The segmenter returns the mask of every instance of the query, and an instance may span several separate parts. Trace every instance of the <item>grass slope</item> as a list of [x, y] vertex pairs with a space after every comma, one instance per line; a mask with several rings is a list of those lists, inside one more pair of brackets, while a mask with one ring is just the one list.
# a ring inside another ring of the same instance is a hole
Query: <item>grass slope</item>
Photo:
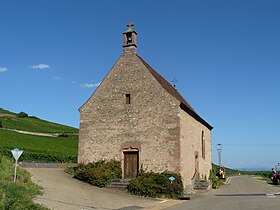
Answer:
[[[49, 162], [77, 162], [78, 140], [78, 135], [72, 133], [78, 133], [78, 129], [71, 127], [58, 124], [39, 119], [35, 117], [19, 117], [19, 114], [13, 113], [6, 110], [0, 108], [0, 120], [4, 129], [0, 129], [0, 155], [11, 156], [10, 150], [14, 148], [19, 148], [25, 150], [19, 161]], [[61, 135], [64, 137], [52, 137], [38, 136], [18, 133], [10, 130], [4, 130], [7, 129], [13, 129], [25, 131], [44, 133], [58, 133], [63, 134], [67, 133], [69, 135]]]
[[68, 138], [60, 137], [52, 137], [36, 136], [24, 134], [17, 133], [12, 131], [0, 130], [0, 153], [4, 154], [7, 156], [11, 156], [10, 150], [14, 148], [19, 148], [24, 150], [24, 152], [20, 159], [21, 160], [40, 162], [77, 162], [78, 139], [78, 135], [69, 136]]
[[10, 114], [15, 115], [15, 113], [9, 111], [4, 109], [0, 108], [0, 114]]
[[0, 155], [0, 209], [23, 210], [46, 210], [48, 209], [38, 204], [36, 204], [32, 201], [37, 195], [41, 194], [41, 188], [35, 184], [31, 182], [30, 175], [27, 171], [18, 168], [17, 173], [17, 178], [16, 183], [13, 183], [13, 174], [14, 168], [11, 159], [9, 159]]
[[3, 128], [14, 129], [26, 131], [36, 132], [45, 133], [77, 133], [79, 129], [59, 124], [46, 121], [33, 116], [29, 117], [25, 117], [21, 118], [17, 117], [17, 114], [15, 113], [10, 112], [1, 108], [0, 109], [0, 121], [2, 121], [2, 124]]

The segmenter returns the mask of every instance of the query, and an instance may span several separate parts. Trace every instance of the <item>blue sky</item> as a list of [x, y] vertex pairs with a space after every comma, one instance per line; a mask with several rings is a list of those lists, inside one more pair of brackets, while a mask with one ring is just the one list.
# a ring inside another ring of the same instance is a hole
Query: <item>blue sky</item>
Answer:
[[255, 167], [271, 167], [280, 161], [280, 139], [278, 135], [280, 128], [279, 117], [280, 97], [280, 58], [280, 0], [227, 0], [153, 0], [131, 1], [87, 0], [24, 0], [0, 0], [0, 107], [16, 112], [23, 111], [47, 120], [79, 127], [79, 114], [78, 109], [90, 96], [114, 64], [122, 52], [122, 32], [126, 30], [126, 25], [131, 19], [135, 24], [134, 28], [138, 33], [138, 54], [171, 83], [174, 77], [178, 80], [177, 89], [202, 117], [215, 127], [212, 133], [213, 153], [213, 162], [217, 163], [217, 155], [215, 145], [219, 143], [223, 144], [222, 163], [227, 166], [236, 168]]

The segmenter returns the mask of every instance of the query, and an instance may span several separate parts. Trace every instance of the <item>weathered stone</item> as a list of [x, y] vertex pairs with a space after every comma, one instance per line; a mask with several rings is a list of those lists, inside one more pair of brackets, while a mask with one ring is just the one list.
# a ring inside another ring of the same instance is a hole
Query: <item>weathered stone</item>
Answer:
[[[147, 64], [141, 57], [136, 54], [136, 46], [132, 45], [126, 46], [124, 42], [124, 49], [123, 53], [92, 96], [86, 102], [80, 109], [80, 133], [78, 162], [82, 162], [86, 163], [103, 159], [116, 159], [121, 161], [122, 165], [122, 169], [124, 172], [124, 152], [138, 152], [139, 166], [148, 171], [161, 172], [165, 170], [178, 171], [182, 176], [184, 185], [186, 189], [191, 187], [193, 182], [192, 178], [200, 176], [209, 177], [209, 173], [211, 168], [211, 126], [198, 116], [174, 88]], [[203, 141], [205, 149], [201, 150]]]

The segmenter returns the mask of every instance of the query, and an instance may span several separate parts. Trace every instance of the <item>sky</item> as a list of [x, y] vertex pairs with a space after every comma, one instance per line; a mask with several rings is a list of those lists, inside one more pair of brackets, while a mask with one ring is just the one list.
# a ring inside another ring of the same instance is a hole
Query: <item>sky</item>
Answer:
[[72, 126], [79, 128], [79, 108], [92, 94], [122, 53], [122, 33], [127, 29], [126, 25], [132, 20], [135, 24], [134, 28], [138, 34], [138, 44], [137, 53], [170, 83], [176, 77], [176, 88], [202, 118], [214, 127], [212, 131], [212, 142], [213, 162], [217, 163], [216, 144], [222, 144], [222, 165], [234, 168], [272, 168], [280, 161], [280, 138], [278, 134], [280, 127], [280, 81], [280, 0], [154, 0], [125, 0], [119, 1], [105, 0], [0, 0], [0, 107], [17, 113], [22, 111], [43, 119]]

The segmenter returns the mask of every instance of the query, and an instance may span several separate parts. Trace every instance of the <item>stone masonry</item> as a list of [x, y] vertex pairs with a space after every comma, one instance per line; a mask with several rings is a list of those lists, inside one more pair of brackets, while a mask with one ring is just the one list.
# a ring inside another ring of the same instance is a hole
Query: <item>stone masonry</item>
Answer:
[[[122, 54], [100, 85], [93, 94], [80, 109], [80, 132], [78, 162], [82, 162], [86, 163], [103, 159], [108, 160], [113, 159], [120, 160], [123, 166], [125, 151], [137, 151], [139, 154], [139, 167], [149, 171], [161, 172], [165, 170], [170, 170], [179, 172], [182, 176], [185, 188], [191, 188], [192, 184], [192, 179], [199, 176], [208, 178], [211, 167], [211, 131], [212, 127], [196, 114], [192, 108], [184, 101], [177, 100], [182, 96], [172, 86], [154, 70], [136, 53], [136, 43], [124, 43], [124, 49]], [[124, 36], [129, 36], [131, 32], [136, 37], [136, 32], [132, 30], [131, 24], [129, 30], [124, 32]], [[204, 141], [204, 156], [202, 149], [202, 141]], [[124, 39], [129, 41], [129, 37]]]

